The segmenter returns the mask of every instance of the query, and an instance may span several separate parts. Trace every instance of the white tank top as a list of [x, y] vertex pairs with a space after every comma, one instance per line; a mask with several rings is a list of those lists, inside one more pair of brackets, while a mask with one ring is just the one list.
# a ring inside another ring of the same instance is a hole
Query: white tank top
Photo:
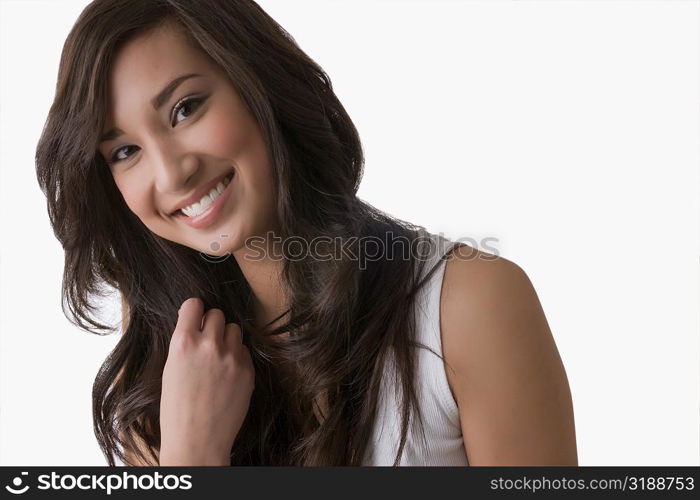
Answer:
[[[412, 412], [402, 456], [399, 465], [404, 466], [467, 466], [468, 461], [462, 435], [458, 408], [450, 390], [443, 361], [433, 353], [423, 348], [417, 348], [415, 381], [417, 401], [423, 418], [425, 437], [425, 446], [418, 421]], [[390, 352], [378, 399], [377, 415], [373, 432], [361, 465], [374, 466], [392, 466], [398, 450], [401, 427], [401, 389], [393, 384], [395, 371], [393, 356]], [[433, 274], [416, 296], [416, 340], [443, 356], [440, 329], [440, 296], [446, 261], [442, 260]], [[447, 238], [426, 231], [426, 235], [435, 243], [425, 265], [424, 275], [455, 244]]]

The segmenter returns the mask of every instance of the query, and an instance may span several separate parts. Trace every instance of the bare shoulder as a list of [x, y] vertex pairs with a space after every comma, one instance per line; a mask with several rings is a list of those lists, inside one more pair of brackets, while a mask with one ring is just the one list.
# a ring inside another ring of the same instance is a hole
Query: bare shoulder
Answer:
[[577, 459], [572, 400], [565, 370], [534, 286], [525, 271], [513, 261], [463, 245], [447, 260], [442, 286], [440, 310], [441, 335], [448, 382], [459, 408], [463, 436], [470, 464], [475, 465], [577, 465]]

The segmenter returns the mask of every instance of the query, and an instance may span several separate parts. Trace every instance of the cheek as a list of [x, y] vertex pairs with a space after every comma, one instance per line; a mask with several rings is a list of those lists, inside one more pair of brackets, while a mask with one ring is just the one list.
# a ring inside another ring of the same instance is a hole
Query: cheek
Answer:
[[251, 131], [250, 123], [234, 111], [223, 106], [218, 112], [210, 112], [207, 118], [200, 140], [205, 147], [207, 152], [221, 158], [224, 157], [234, 158], [244, 154], [250, 143]]
[[128, 208], [135, 214], [141, 218], [145, 214], [149, 213], [149, 203], [145, 192], [139, 182], [135, 182], [131, 179], [127, 180], [119, 180], [115, 179], [116, 184]]

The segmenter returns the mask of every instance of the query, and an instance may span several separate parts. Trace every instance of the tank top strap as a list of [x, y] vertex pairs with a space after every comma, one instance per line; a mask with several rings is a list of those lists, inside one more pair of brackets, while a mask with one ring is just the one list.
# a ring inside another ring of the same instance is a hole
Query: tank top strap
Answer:
[[447, 260], [446, 254], [455, 246], [459, 244], [440, 234], [426, 232], [426, 236], [432, 241], [432, 248], [427, 260], [423, 274], [426, 275], [436, 266], [432, 274], [424, 285], [416, 301], [417, 316], [416, 327], [416, 340], [433, 352], [427, 352], [421, 347], [421, 376], [429, 380], [441, 404], [441, 408], [451, 419], [458, 422], [459, 413], [446, 377], [446, 368], [442, 359], [443, 354], [440, 323], [440, 307], [442, 286]]

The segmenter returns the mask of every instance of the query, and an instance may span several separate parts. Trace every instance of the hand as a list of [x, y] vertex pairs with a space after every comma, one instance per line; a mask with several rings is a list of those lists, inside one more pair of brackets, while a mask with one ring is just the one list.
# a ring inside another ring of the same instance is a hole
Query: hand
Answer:
[[163, 373], [160, 406], [161, 449], [160, 456], [160, 465], [230, 465], [230, 450], [248, 411], [255, 380], [255, 374], [251, 357], [247, 347], [243, 345], [240, 327], [234, 323], [225, 324], [225, 318], [221, 309], [209, 309], [203, 317], [203, 302], [197, 298], [190, 298], [183, 303], [179, 311], [178, 321], [170, 342], [168, 355]]

